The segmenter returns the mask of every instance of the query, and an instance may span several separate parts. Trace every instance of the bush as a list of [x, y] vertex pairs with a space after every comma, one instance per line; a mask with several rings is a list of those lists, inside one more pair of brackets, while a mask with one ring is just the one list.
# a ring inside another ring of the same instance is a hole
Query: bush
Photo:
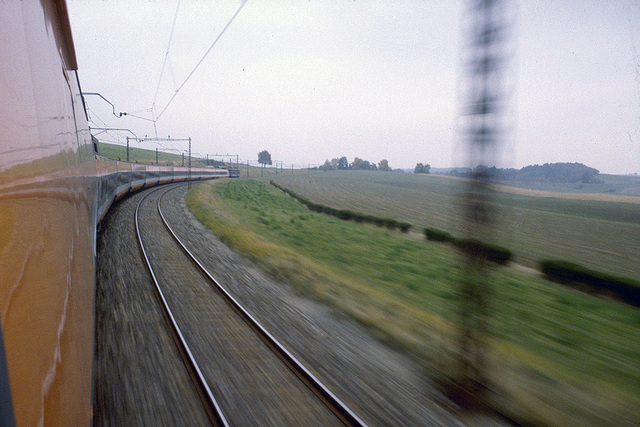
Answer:
[[336, 215], [339, 219], [346, 220], [350, 220], [353, 218], [353, 214], [351, 211], [347, 210], [341, 210], [337, 211]]
[[587, 287], [589, 291], [600, 294], [605, 293], [613, 294], [616, 298], [640, 308], [640, 283], [634, 281], [626, 278], [617, 277], [609, 274], [589, 269], [572, 262], [561, 260], [544, 260], [540, 262], [540, 268], [542, 272], [548, 279], [573, 286], [578, 285], [583, 285]]
[[399, 228], [401, 232], [406, 233], [407, 233], [412, 226], [411, 224], [406, 222], [401, 222], [403, 223], [399, 223]]
[[427, 240], [433, 241], [454, 243], [456, 239], [449, 233], [445, 231], [433, 228], [425, 228], [423, 231]]
[[454, 242], [454, 243], [461, 251], [487, 260], [488, 261], [501, 265], [505, 265], [512, 259], [512, 253], [510, 250], [500, 246], [490, 244], [473, 239], [460, 239]]

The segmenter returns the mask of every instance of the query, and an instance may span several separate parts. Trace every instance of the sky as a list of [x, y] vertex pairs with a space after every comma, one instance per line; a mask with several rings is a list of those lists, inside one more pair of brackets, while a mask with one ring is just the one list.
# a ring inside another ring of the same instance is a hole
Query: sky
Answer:
[[[181, 0], [129, 0], [67, 0], [83, 92], [98, 92], [128, 116], [115, 118], [108, 103], [95, 96], [86, 96], [91, 127], [127, 128], [139, 137], [192, 138], [192, 151], [200, 155], [229, 154], [257, 165], [258, 151], [267, 150], [286, 167], [306, 167], [344, 156], [351, 162], [355, 156], [375, 163], [386, 158], [392, 168], [414, 168], [417, 162], [437, 167], [467, 166], [466, 143], [459, 127], [464, 71], [461, 61], [465, 39], [463, 31], [465, 4], [459, 1], [395, 0], [248, 0], [226, 31], [204, 56], [243, 2], [239, 0]], [[520, 168], [527, 165], [560, 162], [580, 162], [606, 173], [640, 173], [640, 0], [578, 1], [529, 1], [512, 4], [510, 16], [514, 23], [511, 30], [505, 120], [508, 125], [494, 157], [497, 166]], [[132, 146], [182, 151], [188, 147], [183, 141], [143, 141]], [[110, 131], [97, 135], [102, 141], [123, 143], [129, 133]]]

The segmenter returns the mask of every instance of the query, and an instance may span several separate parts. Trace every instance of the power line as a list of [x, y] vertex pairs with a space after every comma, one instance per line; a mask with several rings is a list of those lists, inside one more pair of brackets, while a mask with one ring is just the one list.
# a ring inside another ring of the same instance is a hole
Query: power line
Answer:
[[243, 0], [243, 2], [217, 37], [206, 52], [176, 91], [160, 113], [155, 119], [157, 121], [161, 117], [168, 107], [176, 97], [178, 93], [195, 72], [197, 69], [208, 55], [212, 49], [217, 43], [240, 12], [248, 0]]
[[87, 105], [87, 111], [91, 113], [89, 120], [94, 123], [98, 125], [101, 125], [93, 120], [94, 117], [100, 121], [101, 121], [103, 126], [106, 127], [108, 126], [106, 122], [103, 120]]
[[152, 104], [152, 108], [155, 108], [155, 105], [163, 75], [164, 70], [169, 54], [172, 39], [179, 10], [180, 4], [180, 0], [178, 0], [176, 10], [175, 12], [171, 30], [169, 39], [160, 75], [155, 94]]

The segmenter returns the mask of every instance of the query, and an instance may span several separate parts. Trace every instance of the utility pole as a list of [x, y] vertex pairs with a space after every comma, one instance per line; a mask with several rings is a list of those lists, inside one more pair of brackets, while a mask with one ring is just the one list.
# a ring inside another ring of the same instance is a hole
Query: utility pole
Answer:
[[462, 271], [460, 286], [459, 328], [457, 363], [457, 383], [463, 400], [482, 401], [486, 394], [489, 372], [488, 362], [490, 327], [491, 283], [490, 273], [482, 245], [491, 243], [495, 218], [491, 201], [490, 183], [496, 178], [477, 165], [494, 165], [501, 136], [505, 131], [507, 82], [506, 76], [509, 53], [510, 21], [508, 1], [493, 0], [489, 1], [469, 1], [464, 27], [467, 40], [463, 54], [465, 71], [462, 86], [465, 90], [461, 121], [472, 173], [464, 198], [464, 223], [466, 238], [469, 244], [463, 248]]
[[249, 178], [249, 160], [247, 160], [247, 178]]
[[188, 189], [192, 188], [191, 187], [191, 174], [192, 176], [191, 169], [191, 137], [188, 138], [189, 146], [189, 151], [188, 156], [189, 154], [188, 161]]
[[126, 144], [126, 161], [129, 162], [129, 138], [127, 135], [126, 139], [127, 143]]
[[156, 146], [155, 150], [156, 158], [156, 165], [158, 165], [158, 149]]

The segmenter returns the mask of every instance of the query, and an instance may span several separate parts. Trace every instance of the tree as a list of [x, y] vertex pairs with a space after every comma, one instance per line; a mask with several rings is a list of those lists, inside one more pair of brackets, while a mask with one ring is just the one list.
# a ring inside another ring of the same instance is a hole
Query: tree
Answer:
[[331, 170], [332, 168], [331, 164], [328, 159], [326, 159], [323, 165], [319, 167], [320, 170], [327, 171]]
[[370, 163], [369, 161], [365, 160], [363, 163], [363, 169], [366, 170], [377, 170], [377, 165], [376, 167], [375, 163]]
[[379, 162], [378, 166], [378, 170], [381, 171], [390, 171], [390, 168], [387, 159], [383, 159]]
[[347, 157], [342, 156], [338, 161], [337, 169], [340, 170], [350, 169], [349, 168], [349, 164], [347, 158]]
[[264, 167], [268, 164], [268, 165], [272, 165], [271, 155], [270, 154], [267, 150], [264, 150], [259, 153], [258, 154], [258, 161], [261, 165], [262, 163], [261, 175], [262, 175]]
[[361, 159], [357, 157], [355, 157], [351, 166], [351, 168], [355, 170], [359, 170], [364, 169], [364, 161]]
[[418, 174], [420, 173], [425, 174], [429, 174], [430, 172], [430, 166], [429, 164], [423, 165], [422, 163], [418, 163], [415, 168], [414, 171], [414, 173]]

